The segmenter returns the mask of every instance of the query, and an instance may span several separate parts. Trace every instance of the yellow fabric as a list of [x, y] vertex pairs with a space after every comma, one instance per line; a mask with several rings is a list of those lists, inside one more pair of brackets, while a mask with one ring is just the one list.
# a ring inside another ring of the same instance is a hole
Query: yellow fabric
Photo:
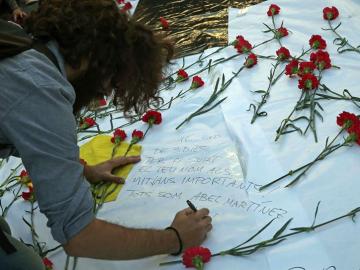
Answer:
[[[80, 158], [85, 160], [88, 165], [95, 165], [105, 161], [111, 159], [111, 157], [114, 145], [111, 141], [111, 136], [105, 135], [97, 135], [91, 140], [80, 147]], [[115, 201], [123, 185], [114, 183], [105, 185], [101, 185], [97, 187], [93, 185], [92, 189], [95, 194], [97, 204], [100, 202], [100, 198], [104, 188], [112, 192], [106, 197], [105, 202]], [[129, 164], [115, 171], [115, 175], [126, 179], [128, 175], [133, 167], [133, 164]], [[129, 144], [125, 142], [121, 142], [117, 148], [114, 157], [124, 156], [125, 153], [128, 148]], [[136, 144], [131, 147], [131, 148], [127, 155], [128, 156], [135, 156], [140, 155], [141, 151], [141, 146]]]

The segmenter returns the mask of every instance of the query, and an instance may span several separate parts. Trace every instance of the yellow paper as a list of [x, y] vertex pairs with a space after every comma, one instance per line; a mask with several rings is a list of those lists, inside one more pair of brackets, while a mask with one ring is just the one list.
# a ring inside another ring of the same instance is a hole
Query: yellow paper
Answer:
[[[114, 145], [111, 141], [111, 136], [105, 135], [97, 135], [91, 140], [80, 147], [80, 158], [85, 160], [88, 165], [95, 165], [105, 161], [111, 159], [111, 157]], [[96, 202], [99, 203], [100, 201], [101, 193], [102, 195], [105, 187], [108, 194], [110, 190], [112, 192], [106, 197], [105, 202], [115, 201], [123, 185], [114, 183], [103, 185], [97, 188], [93, 185], [93, 191], [96, 195]], [[124, 178], [125, 180], [133, 167], [133, 164], [130, 164], [115, 170], [114, 175]], [[116, 151], [114, 157], [124, 156], [125, 153], [128, 148], [129, 144], [125, 142], [121, 142]], [[140, 155], [141, 151], [141, 146], [134, 144], [131, 148], [127, 155], [128, 156], [135, 156]]]

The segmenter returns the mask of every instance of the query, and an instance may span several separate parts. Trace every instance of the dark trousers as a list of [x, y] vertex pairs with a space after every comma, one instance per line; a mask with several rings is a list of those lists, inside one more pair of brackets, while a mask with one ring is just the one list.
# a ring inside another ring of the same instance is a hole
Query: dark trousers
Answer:
[[11, 231], [9, 226], [5, 220], [0, 216], [0, 228], [2, 235], [6, 237], [8, 241], [15, 250], [16, 251], [10, 253], [6, 251], [6, 244], [4, 239], [0, 240], [3, 243], [0, 243], [0, 269], [3, 270], [45, 270], [45, 266], [43, 265], [42, 260], [38, 254], [34, 252], [32, 248], [27, 246], [11, 236]]

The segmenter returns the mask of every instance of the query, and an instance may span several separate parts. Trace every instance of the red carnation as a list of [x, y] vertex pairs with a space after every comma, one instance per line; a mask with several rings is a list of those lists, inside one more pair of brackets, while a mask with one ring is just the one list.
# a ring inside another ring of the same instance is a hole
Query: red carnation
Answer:
[[355, 126], [360, 126], [360, 121], [358, 117], [355, 114], [344, 111], [338, 115], [337, 118], [337, 125], [344, 128], [348, 130], [352, 127]]
[[282, 61], [286, 60], [287, 59], [291, 56], [289, 50], [287, 48], [283, 47], [280, 48], [280, 49], [276, 51], [276, 53], [278, 57], [279, 60]]
[[159, 19], [163, 29], [168, 29], [169, 27], [169, 23], [164, 17], [160, 17]]
[[122, 12], [126, 12], [132, 8], [132, 4], [129, 2], [125, 3], [125, 4], [121, 9], [120, 11]]
[[349, 134], [348, 140], [351, 142], [356, 142], [359, 146], [360, 144], [360, 123], [356, 123], [358, 124], [353, 125], [348, 131], [350, 135]]
[[125, 3], [125, 0], [116, 0], [117, 4], [121, 4]]
[[132, 133], [132, 137], [131, 144], [134, 144], [138, 142], [142, 139], [144, 135], [142, 131], [138, 130], [135, 129]]
[[273, 16], [279, 14], [280, 10], [280, 7], [274, 4], [271, 4], [269, 7], [268, 12], [267, 10], [267, 15], [269, 16]]
[[148, 123], [151, 127], [154, 124], [160, 124], [162, 121], [162, 117], [161, 113], [153, 110], [148, 110], [142, 117], [142, 121]]
[[194, 89], [198, 88], [204, 85], [204, 81], [200, 78], [202, 77], [196, 76], [194, 76], [192, 82], [191, 88]]
[[234, 46], [237, 50], [237, 52], [241, 54], [242, 53], [247, 53], [251, 51], [252, 47], [252, 46], [248, 41], [244, 39], [244, 37], [240, 35], [241, 36], [237, 36], [235, 42], [234, 41]]
[[26, 170], [22, 170], [19, 176], [19, 181], [24, 184], [27, 184], [31, 182], [31, 180], [27, 171]]
[[300, 76], [304, 76], [306, 74], [312, 74], [313, 72], [316, 68], [315, 64], [312, 62], [302, 62], [299, 64], [298, 75]]
[[257, 64], [257, 56], [255, 54], [251, 53], [246, 59], [245, 63], [243, 64], [248, 68], [250, 68]]
[[277, 29], [276, 31], [276, 35], [279, 39], [280, 38], [284, 37], [288, 35], [288, 31], [285, 27], [281, 27]]
[[308, 90], [316, 89], [318, 87], [319, 83], [319, 82], [316, 76], [312, 74], [306, 74], [299, 80], [298, 87], [299, 89]]
[[107, 103], [106, 99], [102, 98], [103, 99], [99, 99], [98, 102], [98, 106], [106, 106], [107, 104]]
[[94, 119], [89, 117], [87, 117], [83, 119], [80, 123], [80, 129], [86, 129], [95, 125], [96, 123]]
[[339, 12], [337, 8], [333, 6], [331, 7], [325, 7], [323, 10], [323, 18], [326, 20], [332, 20], [336, 19], [339, 15]]
[[114, 130], [113, 137], [111, 138], [111, 142], [116, 144], [117, 145], [119, 144], [126, 139], [127, 136], [124, 130], [118, 128]]
[[292, 76], [297, 74], [298, 72], [298, 68], [299, 62], [296, 60], [292, 60], [287, 66], [286, 64], [285, 70], [285, 74], [291, 77]]
[[205, 263], [209, 262], [211, 258], [211, 253], [209, 249], [202, 247], [192, 247], [185, 250], [183, 255], [182, 257], [182, 261], [186, 268], [190, 268], [190, 267], [198, 269], [203, 269]]
[[331, 60], [329, 56], [328, 52], [320, 50], [319, 51], [312, 53], [311, 52], [310, 58], [311, 62], [313, 62], [317, 67], [320, 71], [324, 69], [332, 68], [331, 67]]
[[35, 200], [34, 191], [33, 193], [33, 189], [30, 185], [29, 188], [28, 186], [29, 190], [28, 192], [22, 192], [22, 195], [21, 195], [24, 200], [27, 201], [34, 202]]
[[326, 48], [327, 45], [325, 40], [319, 35], [312, 35], [312, 36], [309, 41], [310, 47], [313, 49], [318, 50], [316, 49], [321, 49], [321, 50]]
[[177, 76], [176, 81], [179, 82], [184, 81], [188, 79], [188, 75], [186, 71], [182, 69], [179, 69], [177, 73]]
[[51, 270], [53, 269], [53, 265], [52, 261], [51, 261], [46, 257], [45, 257], [41, 260], [43, 260], [43, 263], [45, 267], [45, 270]]

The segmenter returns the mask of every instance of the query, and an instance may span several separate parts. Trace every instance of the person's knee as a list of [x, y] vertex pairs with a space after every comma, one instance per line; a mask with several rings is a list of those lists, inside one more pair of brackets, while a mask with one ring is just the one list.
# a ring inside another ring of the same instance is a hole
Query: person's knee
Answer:
[[45, 270], [45, 267], [40, 256], [30, 247], [28, 247], [19, 241], [9, 235], [6, 235], [12, 245], [16, 248], [16, 252], [10, 254], [6, 254], [0, 247], [0, 259], [1, 265], [5, 265], [4, 269], [28, 270]]

